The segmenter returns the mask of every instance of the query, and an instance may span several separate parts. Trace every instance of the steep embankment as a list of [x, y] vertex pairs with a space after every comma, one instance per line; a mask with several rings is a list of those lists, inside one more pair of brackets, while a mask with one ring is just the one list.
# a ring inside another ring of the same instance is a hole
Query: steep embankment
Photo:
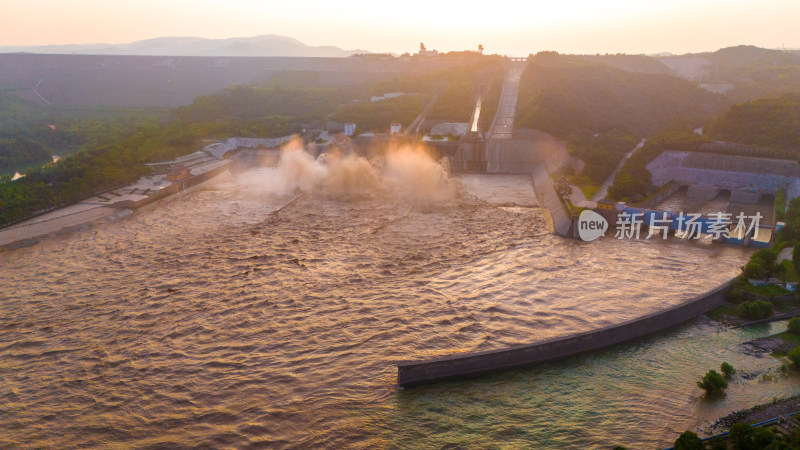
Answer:
[[708, 89], [723, 93], [737, 103], [765, 97], [774, 97], [785, 93], [800, 92], [800, 55], [796, 53], [743, 45], [721, 49], [715, 52], [663, 57], [657, 59], [669, 68], [674, 74], [695, 82]]
[[776, 98], [766, 98], [735, 105], [709, 125], [706, 132], [714, 139], [784, 151], [797, 153], [800, 149], [800, 94], [786, 94]]
[[729, 104], [727, 99], [702, 89], [686, 80], [665, 74], [626, 71], [609, 65], [588, 60], [584, 57], [545, 52], [531, 58], [521, 79], [516, 126], [539, 129], [568, 140], [572, 152], [587, 163], [586, 173], [595, 182], [599, 183], [611, 173], [626, 152], [635, 146], [640, 139], [676, 121], [701, 123], [720, 113]]
[[701, 136], [695, 133], [688, 127], [666, 129], [649, 139], [644, 148], [632, 157], [617, 175], [609, 193], [613, 199], [637, 200], [646, 196], [655, 189], [650, 180], [650, 175], [645, 166], [667, 149], [783, 159], [797, 159], [800, 153], [800, 94], [787, 94], [780, 97], [763, 99], [734, 105], [705, 128], [705, 134]]

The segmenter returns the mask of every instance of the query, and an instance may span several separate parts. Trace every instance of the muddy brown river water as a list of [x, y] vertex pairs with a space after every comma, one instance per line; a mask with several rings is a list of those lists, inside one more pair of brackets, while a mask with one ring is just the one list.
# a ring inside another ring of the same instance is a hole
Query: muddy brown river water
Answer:
[[605, 326], [660, 309], [710, 289], [735, 275], [749, 254], [744, 248], [681, 242], [600, 240], [589, 244], [550, 235], [526, 176], [466, 176], [449, 181], [459, 192], [448, 200], [422, 205], [392, 190], [343, 201], [308, 193], [276, 215], [272, 212], [292, 196], [265, 190], [259, 180], [274, 178], [276, 169], [263, 168], [172, 199], [122, 220], [0, 254], [0, 446], [71, 448], [100, 447], [368, 447], [515, 446], [579, 448], [616, 444], [650, 448], [675, 438], [675, 433], [738, 407], [799, 391], [793, 379], [734, 384], [720, 404], [704, 403], [694, 382], [724, 356], [746, 373], [775, 369], [776, 362], [739, 354], [735, 345], [772, 329], [730, 331], [700, 320], [651, 338], [558, 363], [465, 381], [401, 390], [395, 385], [397, 361], [494, 348]]

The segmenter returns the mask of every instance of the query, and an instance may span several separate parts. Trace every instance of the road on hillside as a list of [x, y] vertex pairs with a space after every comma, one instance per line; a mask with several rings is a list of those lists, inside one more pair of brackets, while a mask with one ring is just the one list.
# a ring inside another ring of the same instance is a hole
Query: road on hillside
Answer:
[[615, 177], [618, 172], [624, 165], [631, 156], [639, 149], [644, 145], [646, 139], [642, 139], [637, 146], [630, 150], [620, 162], [617, 167], [605, 181], [597, 193], [593, 196], [591, 200], [596, 202], [603, 199], [607, 196], [608, 190], [612, 183]]

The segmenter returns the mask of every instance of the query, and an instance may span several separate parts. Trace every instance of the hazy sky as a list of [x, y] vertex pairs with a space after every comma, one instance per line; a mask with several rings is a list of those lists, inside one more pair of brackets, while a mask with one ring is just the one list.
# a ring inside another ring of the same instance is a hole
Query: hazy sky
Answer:
[[543, 49], [572, 53], [652, 53], [666, 51], [677, 53], [708, 51], [739, 44], [749, 44], [770, 48], [800, 48], [800, 0], [561, 0], [514, 2], [479, 1], [443, 2], [411, 0], [396, 2], [379, 1], [289, 1], [225, 0], [3, 0], [0, 16], [0, 45], [32, 45], [82, 43], [125, 43], [148, 38], [170, 36], [192, 36], [218, 38], [275, 34], [291, 36], [311, 45], [333, 45], [347, 49], [397, 52], [416, 51], [421, 41], [430, 49], [449, 50], [473, 49], [482, 43], [488, 52], [523, 56]]

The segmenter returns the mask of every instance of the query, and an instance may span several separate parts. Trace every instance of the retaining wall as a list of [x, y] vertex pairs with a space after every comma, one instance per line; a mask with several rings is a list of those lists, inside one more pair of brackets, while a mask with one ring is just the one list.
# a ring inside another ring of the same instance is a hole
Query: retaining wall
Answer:
[[735, 190], [731, 192], [730, 198], [730, 202], [735, 202], [749, 204], [757, 204], [760, 200], [763, 194], [759, 191], [743, 191]]
[[563, 165], [569, 157], [565, 141], [559, 140], [546, 133], [535, 130], [515, 130], [514, 139], [486, 139], [484, 146], [484, 153], [486, 161], [486, 171], [490, 173], [529, 173], [540, 165], [545, 165], [548, 171], [553, 172]]
[[540, 166], [533, 171], [532, 176], [533, 185], [535, 192], [540, 204], [549, 210], [551, 216], [553, 221], [554, 233], [567, 238], [572, 220], [561, 201], [555, 189], [553, 182], [544, 166]]
[[643, 204], [641, 206], [642, 209], [651, 209], [681, 189], [681, 184], [674, 183], [668, 188], [660, 192], [654, 197]]
[[687, 191], [687, 198], [692, 199], [708, 201], [713, 200], [717, 196], [719, 192], [718, 188], [712, 186], [690, 185]]
[[0, 230], [0, 247], [8, 246], [21, 241], [25, 241], [37, 238], [49, 234], [56, 233], [100, 219], [110, 216], [115, 213], [119, 212], [119, 210], [109, 206], [101, 206], [87, 205], [84, 209], [50, 218], [43, 216], [39, 218]]
[[405, 362], [398, 364], [398, 383], [402, 386], [408, 386], [448, 379], [475, 376], [499, 370], [521, 367], [559, 359], [602, 348], [645, 336], [679, 324], [710, 310], [724, 302], [724, 294], [731, 282], [729, 281], [714, 289], [673, 307], [620, 324], [600, 329], [508, 348], [499, 350], [453, 355], [429, 360]]
[[[659, 186], [673, 180], [681, 184], [711, 187], [733, 191], [746, 191], [774, 195], [780, 188], [791, 189], [800, 175], [800, 167], [795, 161], [769, 160], [770, 159], [698, 153], [668, 150], [646, 165], [652, 176], [652, 183]], [[796, 195], [798, 191], [792, 190], [792, 195]]]
[[218, 159], [224, 158], [225, 154], [231, 151], [241, 148], [251, 149], [262, 148], [270, 149], [279, 147], [290, 140], [293, 135], [290, 135], [278, 138], [230, 138], [222, 142], [218, 142], [204, 147], [204, 151], [212, 155]]

